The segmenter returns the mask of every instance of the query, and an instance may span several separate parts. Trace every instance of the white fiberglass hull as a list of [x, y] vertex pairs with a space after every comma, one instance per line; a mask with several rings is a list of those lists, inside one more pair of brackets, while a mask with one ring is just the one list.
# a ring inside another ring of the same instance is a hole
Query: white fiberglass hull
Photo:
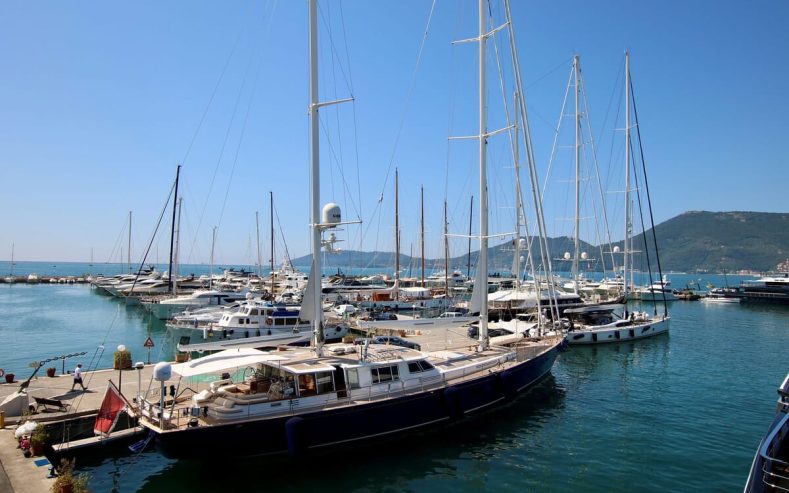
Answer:
[[630, 341], [646, 338], [669, 332], [670, 317], [661, 317], [661, 318], [617, 326], [613, 325], [609, 326], [602, 326], [595, 328], [574, 330], [567, 333], [565, 337], [566, 342], [572, 345], [597, 344]]

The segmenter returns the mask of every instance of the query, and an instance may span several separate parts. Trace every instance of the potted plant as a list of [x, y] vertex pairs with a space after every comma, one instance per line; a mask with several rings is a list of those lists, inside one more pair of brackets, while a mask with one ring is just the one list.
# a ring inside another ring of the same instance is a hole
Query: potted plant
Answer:
[[40, 456], [44, 454], [44, 450], [47, 444], [48, 439], [48, 435], [44, 426], [40, 425], [35, 428], [30, 437], [30, 444], [32, 455], [36, 456]]
[[129, 350], [124, 348], [123, 350], [119, 350], [114, 352], [114, 369], [119, 370], [129, 369], [132, 367], [132, 363], [131, 354]]
[[56, 368], [52, 367], [50, 367], [46, 369], [46, 373], [48, 377], [55, 377], [56, 373]]
[[57, 469], [57, 477], [53, 483], [51, 489], [51, 493], [88, 493], [87, 483], [89, 478], [88, 474], [74, 474], [73, 469], [73, 461], [69, 461], [65, 459], [61, 459], [61, 464]]
[[5, 379], [6, 383], [13, 383], [15, 379], [15, 374], [11, 373], [6, 373], [5, 375]]

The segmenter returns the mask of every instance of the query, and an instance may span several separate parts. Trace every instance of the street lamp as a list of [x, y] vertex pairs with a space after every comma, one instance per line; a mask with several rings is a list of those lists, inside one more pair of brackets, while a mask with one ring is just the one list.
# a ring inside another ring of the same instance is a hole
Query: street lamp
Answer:
[[[121, 385], [122, 383], [122, 373], [123, 361], [119, 355], [118, 359], [119, 363], [118, 365], [119, 373], [119, 381], [118, 388], [122, 395]], [[117, 349], [118, 353], [122, 353], [126, 351], [126, 346], [122, 344], [118, 344]]]
[[144, 367], [144, 363], [142, 362], [138, 362], [136, 363], [135, 363], [134, 367], [137, 371], [138, 375], [138, 390], [136, 399], [139, 407], [140, 405], [141, 407], [141, 374], [142, 370]]

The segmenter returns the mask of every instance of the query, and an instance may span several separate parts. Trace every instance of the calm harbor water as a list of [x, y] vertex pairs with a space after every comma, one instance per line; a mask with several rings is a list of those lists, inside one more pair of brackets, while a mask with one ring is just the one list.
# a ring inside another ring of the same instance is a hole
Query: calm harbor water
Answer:
[[[549, 379], [510, 405], [442, 429], [412, 435], [405, 439], [330, 454], [302, 464], [273, 463], [268, 459], [246, 459], [225, 463], [219, 451], [206, 448], [206, 463], [165, 459], [153, 447], [137, 456], [105, 450], [100, 455], [80, 459], [79, 469], [90, 474], [93, 491], [143, 492], [216, 491], [284, 488], [288, 491], [470, 491], [741, 491], [756, 447], [774, 412], [775, 390], [789, 369], [789, 309], [708, 304], [698, 302], [673, 302], [670, 334], [641, 342], [572, 349], [560, 355]], [[127, 344], [136, 360], [146, 359], [142, 341], [150, 334], [157, 344], [150, 356], [155, 361], [164, 351], [162, 325], [151, 321], [143, 311], [94, 293], [89, 287], [74, 285], [19, 285], [0, 285], [0, 366], [25, 378], [30, 374], [29, 362], [67, 353], [87, 351], [82, 361], [95, 367], [108, 367], [116, 344]], [[671, 275], [676, 287], [700, 276]], [[705, 276], [701, 281], [723, 286], [723, 277]], [[729, 275], [728, 282], [736, 285], [740, 279]], [[70, 370], [78, 359], [65, 362]]]

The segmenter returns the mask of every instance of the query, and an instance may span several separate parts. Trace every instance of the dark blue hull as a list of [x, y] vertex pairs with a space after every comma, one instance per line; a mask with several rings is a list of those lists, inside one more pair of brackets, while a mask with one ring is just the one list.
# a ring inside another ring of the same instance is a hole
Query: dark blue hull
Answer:
[[448, 387], [380, 401], [307, 413], [218, 425], [183, 429], [157, 435], [157, 445], [165, 455], [172, 457], [205, 457], [209, 449], [211, 456], [286, 454], [297, 456], [311, 449], [340, 445], [397, 435], [428, 426], [448, 422], [507, 401], [548, 375], [562, 344], [558, 344], [539, 356], [502, 371], [492, 373]]

